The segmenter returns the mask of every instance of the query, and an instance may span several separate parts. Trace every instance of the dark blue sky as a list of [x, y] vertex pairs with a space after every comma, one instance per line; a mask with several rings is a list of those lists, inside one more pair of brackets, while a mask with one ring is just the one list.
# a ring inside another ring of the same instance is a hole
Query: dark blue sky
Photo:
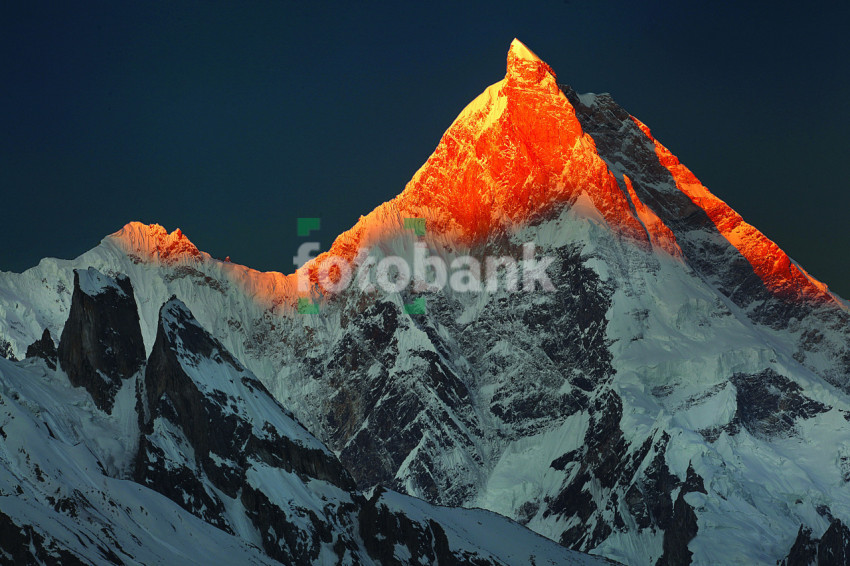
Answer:
[[163, 2], [3, 3], [0, 13], [0, 197], [4, 233], [0, 269], [21, 271], [45, 256], [76, 257], [131, 219], [181, 228], [203, 251], [260, 269], [292, 271], [296, 216], [321, 216], [323, 246], [375, 206], [398, 193], [431, 152], [458, 112], [488, 85], [503, 78], [508, 44], [516, 35], [555, 69], [560, 80], [583, 92], [607, 92], [646, 124], [708, 187], [843, 296], [850, 297], [850, 235], [845, 218], [850, 207], [850, 186], [844, 171], [850, 152], [850, 46], [847, 11], [798, 3], [757, 8], [742, 4], [658, 2], [542, 2], [533, 7], [504, 3], [400, 3], [395, 7], [362, 1], [343, 4], [271, 2]]

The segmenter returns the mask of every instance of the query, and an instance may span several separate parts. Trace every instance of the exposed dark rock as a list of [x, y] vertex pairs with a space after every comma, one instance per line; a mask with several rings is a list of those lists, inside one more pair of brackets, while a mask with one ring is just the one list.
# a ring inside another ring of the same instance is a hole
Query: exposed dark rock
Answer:
[[[442, 566], [479, 565], [483, 566], [495, 563], [480, 556], [476, 556], [453, 550], [450, 546], [448, 538], [443, 528], [433, 520], [422, 522], [415, 521], [404, 515], [390, 511], [379, 499], [384, 489], [377, 487], [370, 501], [364, 502], [359, 513], [360, 534], [369, 555], [382, 565], [399, 566], [406, 564], [438, 564]], [[411, 553], [411, 558], [403, 563], [397, 556], [397, 546], [405, 547]]]
[[330, 542], [334, 539], [332, 527], [321, 521], [313, 510], [289, 510], [309, 519], [313, 531], [308, 532], [292, 523], [285, 512], [270, 501], [264, 493], [247, 485], [242, 489], [241, 499], [252, 522], [257, 526], [262, 539], [263, 548], [269, 556], [286, 564], [313, 564], [319, 556], [321, 542]]
[[[395, 481], [396, 472], [412, 450], [421, 444], [419, 456], [410, 469], [423, 495], [430, 500], [437, 500], [441, 493], [448, 494], [442, 503], [459, 505], [473, 488], [472, 483], [458, 477], [436, 484], [429, 449], [441, 454], [456, 442], [464, 442], [463, 451], [474, 452], [475, 445], [466, 435], [465, 430], [480, 431], [480, 424], [471, 417], [468, 388], [440, 353], [425, 350], [409, 352], [408, 364], [410, 370], [390, 373], [400, 355], [396, 335], [401, 325], [415, 324], [391, 302], [379, 301], [359, 312], [347, 314], [349, 320], [345, 337], [328, 357], [327, 366], [315, 370], [332, 384], [334, 392], [326, 404], [326, 417], [330, 431], [329, 445], [340, 450], [340, 459], [356, 479], [361, 489], [382, 484], [403, 490]], [[460, 425], [445, 412], [454, 411], [462, 419], [469, 414], [471, 418]], [[426, 431], [431, 431], [431, 440], [427, 440]], [[369, 427], [361, 426], [368, 419]]]
[[[228, 532], [233, 530], [224, 517], [224, 505], [216, 493], [205, 486], [208, 482], [231, 498], [241, 498], [249, 517], [263, 537], [263, 547], [271, 556], [286, 563], [307, 563], [317, 557], [318, 541], [304, 542], [306, 533], [286, 520], [287, 514], [247, 482], [246, 474], [254, 462], [297, 474], [304, 479], [324, 480], [346, 491], [354, 489], [354, 481], [336, 458], [321, 450], [304, 446], [281, 434], [268, 423], [259, 434], [240, 408], [244, 400], [233, 398], [216, 389], [202, 391], [185, 369], [204, 358], [230, 368], [229, 375], [240, 375], [238, 382], [252, 393], [264, 396], [284, 414], [290, 415], [273, 400], [263, 385], [246, 371], [225, 348], [196, 322], [185, 305], [173, 298], [161, 308], [156, 339], [145, 370], [144, 387], [140, 394], [139, 405], [147, 408], [135, 470], [135, 480], [163, 494], [194, 515]], [[181, 464], [168, 461], [153, 437], [158, 418], [182, 437], [175, 442], [185, 441], [193, 458]], [[303, 510], [314, 526], [314, 536], [329, 537], [334, 527], [311, 511]]]
[[[685, 500], [685, 494], [696, 492], [707, 494], [703, 478], [696, 473], [693, 466], [689, 464], [684, 482], [680, 482], [676, 477], [671, 475], [661, 459], [664, 470], [665, 478], [663, 487], [667, 491], [661, 491], [656, 495], [656, 500], [663, 499], [666, 503], [661, 506], [664, 512], [663, 518], [658, 524], [664, 529], [663, 546], [663, 553], [656, 563], [657, 566], [675, 566], [691, 564], [692, 553], [688, 548], [689, 543], [696, 535], [698, 531], [697, 518], [693, 508]], [[674, 504], [669, 505], [671, 495], [676, 486], [681, 488]]]
[[663, 553], [656, 563], [656, 566], [681, 566], [690, 564], [692, 560], [692, 553], [688, 548], [688, 544], [696, 535], [698, 531], [697, 518], [693, 508], [684, 499], [686, 492], [683, 488], [679, 493], [673, 508], [673, 514], [671, 524], [664, 530], [663, 547]]
[[782, 566], [809, 566], [814, 563], [817, 557], [818, 547], [818, 540], [813, 538], [811, 529], [803, 525], [801, 525], [796, 538], [786, 558], [778, 562]]
[[51, 369], [57, 369], [58, 352], [48, 329], [45, 329], [41, 339], [36, 341], [27, 348], [26, 358], [42, 358]]
[[[503, 423], [498, 434], [518, 437], [553, 426], [555, 422], [588, 407], [591, 392], [607, 382], [613, 373], [606, 328], [613, 289], [588, 267], [580, 250], [568, 246], [544, 252], [557, 258], [548, 271], [556, 291], [542, 294], [533, 305], [522, 292], [493, 297], [493, 304], [469, 322], [458, 323], [457, 316], [465, 307], [454, 297], [437, 293], [429, 300], [428, 317], [414, 319], [403, 314], [395, 304], [387, 301], [343, 305], [340, 317], [346, 332], [324, 359], [310, 366], [307, 372], [328, 383], [331, 394], [321, 409], [329, 446], [337, 451], [362, 489], [381, 484], [407, 492], [406, 484], [396, 481], [396, 472], [414, 448], [418, 456], [410, 462], [405, 480], [416, 484], [416, 493], [432, 502], [447, 505], [462, 504], [476, 490], [477, 473], [472, 465], [467, 474], [454, 469], [448, 478], [439, 455], [456, 450], [483, 462], [480, 439], [494, 432], [488, 421], [494, 417]], [[427, 336], [429, 345], [401, 354], [397, 338], [406, 325], [415, 326]], [[471, 379], [479, 386], [489, 382], [497, 383], [489, 404], [490, 414], [483, 419], [470, 395]], [[511, 346], [516, 353], [493, 347], [507, 321], [515, 321], [526, 329]], [[522, 247], [509, 242], [491, 243], [480, 254], [522, 256]], [[410, 370], [399, 371], [397, 361], [403, 355]], [[509, 381], [503, 376], [514, 368], [521, 370]]]
[[[134, 477], [135, 481], [152, 489], [167, 497], [191, 513], [205, 521], [229, 533], [234, 532], [223, 516], [225, 509], [224, 504], [214, 492], [209, 492], [204, 485], [205, 474], [197, 461], [177, 462], [169, 461], [165, 453], [156, 443], [151, 441], [150, 436], [154, 431], [150, 425], [141, 437]], [[191, 448], [187, 446], [187, 452], [191, 453]]]
[[665, 460], [665, 449], [669, 438], [666, 433], [652, 462], [645, 473], [644, 478], [641, 482], [647, 508], [654, 524], [666, 532], [672, 527], [674, 520], [675, 508], [670, 495], [680, 483], [677, 477], [671, 474]]
[[[614, 391], [606, 390], [593, 402], [592, 420], [585, 437], [584, 445], [579, 449], [563, 455], [551, 463], [552, 468], [564, 470], [576, 468], [576, 472], [570, 474], [567, 483], [558, 495], [547, 502], [544, 517], [551, 515], [562, 516], [565, 520], [574, 519], [575, 524], [562, 534], [559, 543], [570, 548], [588, 550], [593, 548], [613, 532], [610, 525], [601, 520], [593, 522], [589, 519], [600, 510], [600, 504], [616, 512], [616, 499], [610, 491], [631, 472], [624, 464], [627, 446], [619, 425], [622, 414], [622, 403]], [[604, 497], [593, 498], [592, 491], [604, 493]]]
[[824, 534], [819, 539], [813, 538], [811, 529], [803, 525], [799, 529], [798, 534], [786, 558], [778, 562], [781, 566], [808, 566], [812, 565], [821, 566], [845, 566], [850, 564], [850, 529], [839, 520], [833, 519]]
[[197, 285], [206, 286], [215, 290], [221, 293], [225, 293], [227, 289], [226, 284], [205, 274], [192, 266], [186, 265], [176, 267], [169, 273], [164, 276], [165, 281], [170, 282], [177, 279], [188, 278], [194, 281]]
[[80, 272], [75, 269], [74, 288], [69, 316], [62, 333], [58, 350], [59, 363], [73, 385], [83, 387], [90, 393], [98, 408], [111, 413], [115, 397], [124, 380], [130, 377], [140, 369], [145, 359], [144, 347], [132, 285], [127, 277], [119, 275], [116, 279], [109, 278], [90, 268], [85, 276], [97, 278], [106, 282], [100, 292], [89, 295], [80, 288]]
[[850, 564], [850, 529], [840, 521], [835, 520], [830, 525], [827, 530], [821, 538], [818, 544], [817, 562], [818, 566], [837, 565], [846, 565]]
[[696, 492], [707, 494], [703, 478], [694, 471], [693, 467], [690, 463], [686, 475], [686, 479], [682, 489], [687, 493]]
[[13, 349], [11, 345], [7, 340], [0, 338], [0, 356], [7, 359], [11, 361], [17, 361], [16, 357], [14, 356]]
[[[552, 468], [571, 472], [568, 482], [556, 498], [548, 501], [544, 517], [554, 513], [574, 523], [561, 534], [560, 544], [576, 550], [592, 550], [616, 529], [626, 530], [626, 511], [639, 528], [664, 532], [664, 552], [662, 564], [688, 564], [691, 556], [686, 546], [697, 533], [696, 514], [683, 498], [689, 492], [706, 492], [702, 478], [689, 466], [684, 482], [669, 471], [665, 456], [670, 437], [665, 433], [653, 438], [649, 436], [639, 448], [629, 451], [619, 425], [622, 414], [622, 403], [616, 394], [610, 390], [604, 392], [593, 404], [592, 419], [582, 447], [561, 456], [551, 463]], [[613, 521], [603, 519], [603, 511], [613, 514]], [[618, 504], [621, 488], [624, 492], [622, 506]], [[678, 497], [675, 502], [672, 495], [680, 488]]]
[[18, 525], [0, 509], [0, 563], [18, 566], [85, 566], [87, 563], [74, 554], [61, 547], [55, 541], [44, 536], [31, 525]]
[[735, 419], [753, 434], [771, 436], [791, 433], [798, 419], [806, 419], [829, 410], [830, 408], [804, 395], [799, 385], [771, 369], [767, 369], [756, 375], [742, 374], [734, 374], [731, 379], [737, 390], [737, 410]]

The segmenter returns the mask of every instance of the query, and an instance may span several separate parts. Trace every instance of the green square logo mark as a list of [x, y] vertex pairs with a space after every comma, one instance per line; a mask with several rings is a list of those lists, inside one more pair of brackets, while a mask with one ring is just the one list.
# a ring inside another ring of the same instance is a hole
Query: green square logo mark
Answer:
[[304, 237], [309, 236], [312, 231], [320, 230], [321, 218], [298, 218], [297, 220], [297, 235], [300, 237]]
[[297, 310], [299, 314], [319, 314], [319, 304], [313, 304], [309, 298], [303, 297], [298, 299], [297, 304]]
[[413, 230], [417, 236], [424, 236], [426, 233], [426, 218], [404, 218], [404, 230]]
[[420, 297], [415, 299], [413, 303], [404, 305], [404, 309], [407, 314], [412, 315], [422, 315], [426, 314], [426, 302], [424, 297]]

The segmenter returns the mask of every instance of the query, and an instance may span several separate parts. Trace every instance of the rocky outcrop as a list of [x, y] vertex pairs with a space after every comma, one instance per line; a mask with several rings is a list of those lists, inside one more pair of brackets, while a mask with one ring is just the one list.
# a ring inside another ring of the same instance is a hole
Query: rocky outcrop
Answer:
[[833, 519], [826, 531], [819, 539], [812, 536], [812, 530], [805, 526], [801, 525], [798, 535], [787, 557], [778, 563], [782, 566], [833, 566], [850, 564], [850, 529], [839, 520]]
[[[0, 511], [0, 562], [20, 566], [85, 566], [85, 562], [72, 553], [63, 548], [54, 541], [42, 534], [33, 525], [20, 525], [15, 523], [11, 517]], [[104, 548], [102, 555], [104, 559], [109, 551]]]
[[4, 339], [0, 338], [0, 356], [7, 359], [11, 361], [17, 361], [14, 355], [13, 349], [10, 343]]
[[[403, 564], [396, 555], [396, 547], [401, 546], [412, 550], [411, 563], [451, 565], [464, 563], [451, 551], [446, 534], [442, 527], [434, 521], [419, 523], [400, 513], [394, 513], [386, 506], [381, 504], [380, 499], [384, 492], [383, 488], [377, 488], [370, 499], [362, 506], [359, 515], [360, 533], [369, 554], [380, 564], [392, 566], [399, 566]], [[481, 561], [482, 566], [488, 562]]]
[[819, 541], [817, 557], [818, 561], [818, 566], [822, 566], [838, 564], [850, 565], [850, 529], [840, 521], [834, 519]]
[[[294, 474], [303, 481], [323, 481], [343, 490], [354, 490], [354, 482], [335, 456], [314, 443], [301, 443], [288, 436], [273, 423], [283, 417], [291, 426], [308, 435], [270, 395], [263, 385], [233, 358], [221, 344], [201, 327], [181, 301], [173, 298], [162, 307], [156, 339], [145, 370], [144, 384], [139, 393], [142, 421], [142, 437], [135, 467], [135, 480], [165, 495], [196, 516], [228, 532], [235, 528], [219, 493], [242, 502], [247, 516], [261, 534], [265, 551], [271, 556], [286, 563], [306, 563], [317, 558], [320, 549], [318, 543], [303, 545], [304, 531], [268, 495], [251, 483], [249, 476], [254, 470], [267, 467], [281, 472]], [[330, 538], [337, 528], [331, 519], [303, 509], [313, 527], [311, 536]], [[252, 414], [246, 403], [268, 407], [271, 414]], [[179, 453], [171, 450], [172, 441], [180, 447]]]
[[102, 274], [93, 268], [86, 270], [74, 270], [74, 288], [69, 316], [62, 333], [58, 350], [59, 363], [73, 385], [83, 387], [90, 393], [99, 409], [110, 412], [117, 392], [125, 381], [141, 368], [145, 360], [145, 353], [133, 289], [129, 279], [121, 274], [113, 278]]
[[26, 354], [26, 358], [40, 358], [44, 360], [48, 367], [56, 370], [58, 357], [58, 352], [48, 329], [45, 329], [41, 339], [36, 341], [27, 348]]
[[812, 530], [808, 527], [801, 525], [793, 545], [786, 558], [779, 562], [780, 566], [810, 566], [816, 563], [818, 551], [818, 539], [812, 537]]
[[753, 434], [762, 435], [778, 435], [790, 433], [798, 420], [808, 419], [818, 414], [828, 411], [829, 407], [804, 395], [802, 387], [773, 370], [769, 369], [756, 375], [736, 374], [732, 376], [731, 381], [737, 389], [737, 413], [732, 425], [742, 425]]
[[673, 506], [671, 520], [664, 533], [663, 544], [663, 553], [656, 563], [657, 566], [679, 566], [691, 563], [693, 554], [688, 548], [689, 543], [697, 534], [699, 530], [697, 518], [694, 508], [685, 500], [685, 496], [689, 493], [697, 492], [707, 494], [702, 478], [694, 471], [693, 467], [689, 465], [685, 482], [683, 483]]

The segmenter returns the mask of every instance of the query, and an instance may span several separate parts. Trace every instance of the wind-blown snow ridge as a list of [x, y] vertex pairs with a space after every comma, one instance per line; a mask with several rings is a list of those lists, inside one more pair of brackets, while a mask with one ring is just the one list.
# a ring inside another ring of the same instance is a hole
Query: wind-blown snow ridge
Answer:
[[653, 137], [649, 128], [634, 116], [632, 119], [654, 145], [659, 161], [672, 175], [678, 189], [688, 196], [694, 203], [705, 211], [720, 233], [743, 255], [766, 285], [779, 297], [794, 300], [810, 299], [840, 303], [833, 298], [825, 284], [815, 279], [799, 266], [775, 243], [753, 226], [748, 223], [726, 203], [711, 193], [684, 164], [663, 145]]
[[[276, 271], [261, 272], [239, 264], [213, 258], [210, 254], [200, 251], [178, 227], [170, 233], [160, 224], [145, 224], [133, 221], [105, 238], [103, 243], [114, 246], [136, 263], [156, 264], [175, 267], [199, 276], [211, 276], [220, 277], [238, 286], [245, 294], [254, 298], [257, 302], [267, 306], [293, 302], [296, 294], [295, 274], [286, 275]], [[204, 272], [190, 271], [203, 266]]]

